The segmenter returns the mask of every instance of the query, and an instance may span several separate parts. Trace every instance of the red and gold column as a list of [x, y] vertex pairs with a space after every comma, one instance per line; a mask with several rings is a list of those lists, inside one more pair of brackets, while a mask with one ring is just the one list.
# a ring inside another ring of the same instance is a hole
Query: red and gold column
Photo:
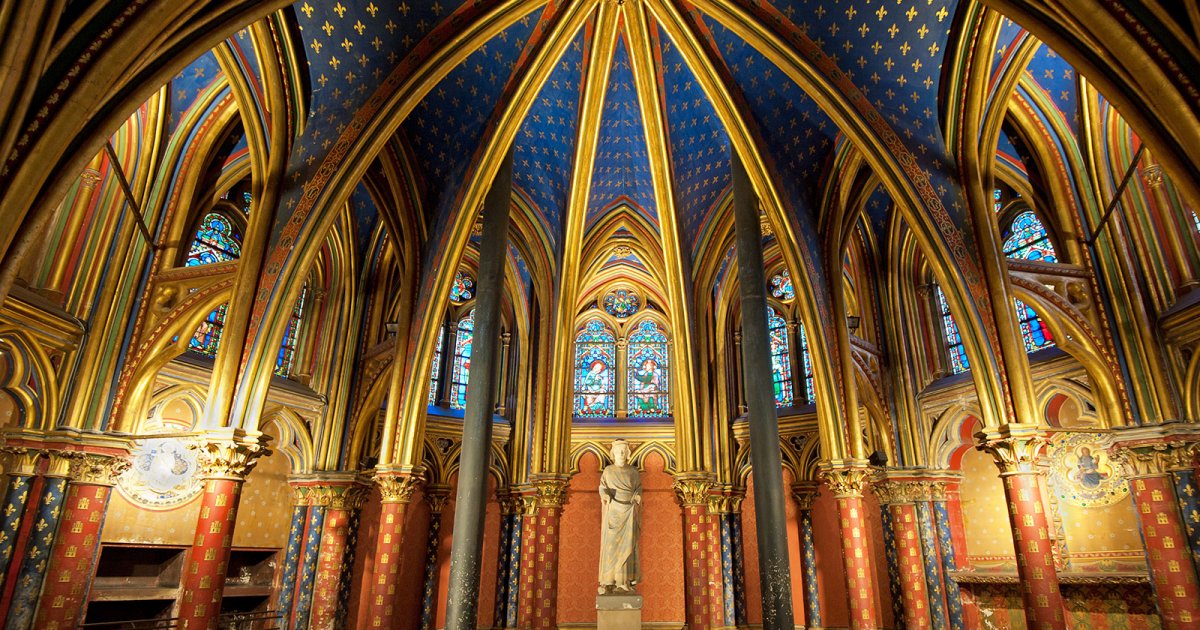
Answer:
[[380, 523], [374, 551], [374, 566], [370, 578], [370, 597], [367, 619], [370, 628], [391, 627], [400, 565], [401, 547], [404, 531], [405, 514], [415, 492], [422, 482], [424, 471], [381, 469], [376, 474], [375, 483], [379, 485], [381, 494], [381, 506]]
[[246, 477], [265, 451], [265, 440], [261, 433], [236, 430], [208, 436], [199, 444], [199, 475], [205, 484], [192, 548], [188, 555], [182, 580], [182, 595], [178, 613], [181, 628], [192, 630], [215, 628], [220, 612], [223, 590], [241, 490]]
[[682, 511], [684, 568], [685, 622], [689, 630], [708, 629], [711, 622], [709, 594], [710, 568], [708, 549], [712, 540], [708, 503], [713, 483], [709, 475], [702, 473], [683, 473], [675, 476], [674, 489]]
[[312, 628], [333, 628], [339, 625], [339, 617], [345, 612], [339, 610], [341, 585], [345, 574], [352, 564], [348, 547], [351, 523], [367, 496], [367, 487], [352, 475], [339, 475], [337, 479], [322, 478], [310, 488], [314, 502], [326, 507], [318, 558], [310, 621]]
[[521, 591], [521, 604], [519, 612], [519, 627], [546, 630], [557, 626], [557, 590], [559, 529], [562, 509], [567, 499], [567, 479], [560, 477], [549, 477], [534, 481], [531, 489], [523, 497], [528, 515], [524, 525], [522, 548]]
[[995, 458], [1004, 485], [1017, 560], [1018, 573], [1023, 587], [1023, 597], [1027, 625], [1034, 630], [1058, 630], [1066, 627], [1063, 602], [1053, 552], [1048, 519], [1044, 507], [1044, 475], [1037, 469], [1036, 461], [1045, 439], [1034, 425], [1008, 424], [994, 430], [977, 434], [981, 442], [979, 448], [987, 451]]
[[843, 546], [843, 554], [850, 614], [850, 628], [857, 630], [868, 630], [880, 627], [880, 613], [876, 594], [868, 540], [869, 526], [865, 519], [863, 494], [872, 472], [866, 466], [853, 463], [839, 463], [823, 465], [822, 474], [837, 503]]
[[1189, 464], [1188, 447], [1182, 443], [1173, 443], [1154, 438], [1146, 439], [1145, 428], [1121, 432], [1127, 438], [1118, 442], [1118, 448], [1126, 452], [1129, 465], [1129, 482], [1140, 524], [1158, 609], [1166, 630], [1200, 627], [1200, 589], [1185, 526], [1179, 510], [1171, 470]]
[[71, 460], [68, 486], [63, 505], [63, 514], [50, 556], [34, 627], [55, 630], [62, 628], [74, 628], [81, 621], [86, 605], [87, 592], [99, 551], [100, 535], [112, 487], [118, 476], [130, 465], [126, 459], [109, 454], [76, 453]]
[[888, 517], [885, 522], [890, 528], [896, 563], [894, 569], [899, 578], [904, 624], [905, 628], [930, 628], [933, 622], [928, 604], [928, 593], [916, 504], [916, 494], [913, 490], [913, 481], [892, 481], [877, 482], [873, 489]]

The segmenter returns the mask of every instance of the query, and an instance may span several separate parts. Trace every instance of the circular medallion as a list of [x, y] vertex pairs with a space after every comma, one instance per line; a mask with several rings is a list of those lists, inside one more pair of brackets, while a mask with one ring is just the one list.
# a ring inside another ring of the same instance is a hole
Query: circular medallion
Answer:
[[1096, 433], [1071, 433], [1051, 441], [1052, 451], [1049, 456], [1050, 466], [1048, 481], [1060, 500], [1082, 507], [1098, 507], [1111, 505], [1123, 499], [1129, 493], [1127, 481], [1122, 473], [1125, 461], [1121, 456], [1108, 453], [1106, 436]]
[[622, 288], [611, 291], [603, 297], [603, 304], [604, 308], [609, 314], [619, 318], [626, 318], [636, 313], [639, 309], [641, 305], [640, 298], [636, 292], [631, 289], [626, 289]]
[[150, 438], [137, 441], [133, 456], [132, 466], [119, 478], [118, 486], [124, 495], [132, 501], [152, 509], [173, 508], [195, 497], [203, 488], [197, 476], [197, 451], [188, 448], [186, 441], [178, 438]]

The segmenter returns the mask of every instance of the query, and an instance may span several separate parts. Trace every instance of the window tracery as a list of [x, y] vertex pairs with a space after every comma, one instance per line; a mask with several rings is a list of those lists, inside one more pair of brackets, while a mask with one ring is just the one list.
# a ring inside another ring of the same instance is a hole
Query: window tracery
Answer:
[[239, 259], [242, 236], [231, 220], [223, 212], [211, 211], [203, 217], [193, 239], [184, 266], [196, 266]]
[[795, 290], [788, 270], [784, 269], [770, 279], [770, 290], [773, 297], [783, 300], [792, 300], [795, 296]]
[[641, 304], [640, 298], [635, 290], [624, 288], [620, 288], [609, 292], [603, 299], [603, 306], [606, 312], [615, 317], [620, 318], [627, 318], [635, 314], [639, 311]]
[[460, 270], [456, 272], [451, 290], [450, 297], [451, 302], [458, 304], [469, 300], [474, 297], [475, 285], [474, 279], [468, 274]]
[[1026, 210], [1015, 216], [1005, 231], [1005, 240], [1002, 247], [1003, 254], [1009, 258], [1053, 263], [1058, 262], [1057, 254], [1046, 229], [1034, 211]]

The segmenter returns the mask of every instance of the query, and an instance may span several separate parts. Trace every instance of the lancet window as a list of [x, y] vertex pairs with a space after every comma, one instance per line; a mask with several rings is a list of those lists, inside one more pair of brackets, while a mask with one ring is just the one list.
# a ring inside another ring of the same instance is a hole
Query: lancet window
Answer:
[[575, 414], [582, 417], [612, 417], [615, 413], [616, 385], [616, 338], [611, 328], [599, 318], [594, 318], [587, 321], [576, 335], [574, 389], [575, 387]]
[[633, 416], [650, 417], [659, 417], [668, 415], [670, 411], [668, 370], [669, 360], [667, 353], [668, 340], [665, 332], [653, 319], [642, 319], [628, 339], [627, 378], [629, 415]]
[[1016, 215], [1003, 233], [1005, 238], [1002, 249], [1005, 256], [1009, 258], [1055, 263], [1059, 261], [1048, 231], [1033, 210], [1025, 210]]
[[1054, 346], [1055, 342], [1051, 333], [1034, 310], [1023, 302], [1014, 299], [1020, 329], [1027, 352], [1031, 353], [1046, 348]]
[[302, 288], [301, 293], [294, 304], [277, 357], [277, 361], [275, 369], [276, 374], [285, 378], [291, 376], [295, 363], [298, 339], [302, 321], [305, 316], [306, 301], [308, 294], [308, 287], [306, 283]]
[[[574, 362], [574, 415], [578, 418], [642, 418], [665, 417], [671, 414], [669, 336], [665, 327], [651, 316], [640, 316], [631, 320], [612, 315], [607, 307], [593, 309], [576, 331]], [[645, 306], [639, 300], [637, 309]], [[598, 300], [604, 306], [605, 298]]]
[[768, 306], [768, 324], [772, 371], [775, 397], [777, 407], [789, 407], [793, 405], [794, 395], [787, 323], [773, 307]]
[[[812, 403], [814, 396], [812, 362], [803, 325], [798, 324], [793, 300], [796, 294], [788, 270], [784, 269], [768, 278], [767, 287], [771, 301], [767, 308], [768, 339], [770, 352], [773, 387], [777, 409]], [[736, 387], [740, 404], [745, 405], [742, 390], [742, 371], [739, 366]], [[739, 348], [735, 359], [740, 367], [741, 356]]]
[[948, 357], [951, 374], [959, 374], [970, 369], [969, 361], [965, 352], [965, 348], [960, 331], [950, 310], [949, 305], [941, 288], [937, 286], [935, 292]]
[[189, 343], [188, 350], [209, 357], [215, 357], [219, 348], [227, 309], [227, 304], [222, 304], [209, 314], [197, 328]]
[[470, 372], [474, 329], [474, 309], [471, 309], [466, 316], [459, 320], [455, 337], [455, 342], [450, 384], [449, 400], [451, 409], [465, 409], [466, 403], [466, 395]]

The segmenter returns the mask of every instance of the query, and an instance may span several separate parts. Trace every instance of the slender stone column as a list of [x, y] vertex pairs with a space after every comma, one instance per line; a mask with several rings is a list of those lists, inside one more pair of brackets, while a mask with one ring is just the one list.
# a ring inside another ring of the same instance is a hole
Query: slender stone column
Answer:
[[534, 481], [530, 492], [523, 495], [527, 516], [523, 526], [521, 581], [521, 601], [518, 625], [522, 628], [531, 628], [535, 630], [547, 630], [557, 626], [557, 593], [558, 559], [561, 511], [567, 500], [567, 479], [559, 477], [546, 477]]
[[324, 529], [326, 506], [320, 504], [319, 498], [312, 493], [310, 487], [307, 499], [309, 503], [301, 556], [298, 568], [298, 578], [295, 584], [295, 602], [289, 629], [294, 630], [303, 630], [309, 627], [313, 600], [313, 589], [316, 577], [320, 547]]
[[757, 200], [748, 176], [736, 153], [731, 153], [733, 199], [743, 331], [743, 376], [749, 413], [751, 459], [754, 476], [755, 503], [764, 630], [793, 630], [794, 625], [788, 557], [786, 519], [778, 423], [776, 412], [767, 321], [766, 282], [762, 252], [762, 239]]
[[356, 475], [340, 475], [349, 478], [323, 482], [314, 488], [318, 496], [317, 501], [326, 507], [313, 591], [311, 616], [311, 628], [326, 629], [345, 627], [341, 593], [341, 586], [352, 565], [349, 543], [357, 512], [366, 498], [368, 488], [357, 481]]
[[[939, 565], [938, 569], [944, 594], [946, 617], [950, 628], [959, 628], [964, 626], [964, 612], [960, 588], [951, 574], [959, 569], [950, 512], [952, 508], [957, 511], [961, 509], [957, 497], [957, 481], [951, 481], [944, 478], [929, 482], [930, 492], [930, 506], [936, 540]], [[958, 522], [961, 523], [961, 511]], [[943, 470], [942, 475], [948, 474]], [[953, 493], [954, 499], [950, 500]]]
[[[1180, 445], [1157, 441], [1133, 440], [1119, 442], [1118, 449], [1126, 453], [1129, 464], [1128, 477], [1140, 523], [1142, 536], [1153, 582], [1157, 606], [1166, 630], [1200, 627], [1200, 586], [1187, 537], [1186, 528], [1178, 508], [1170, 469], [1179, 467], [1184, 450]], [[1140, 431], [1134, 430], [1122, 433], [1135, 434]]]
[[885, 538], [890, 538], [888, 546], [889, 574], [893, 579], [893, 604], [899, 602], [897, 624], [902, 620], [905, 628], [929, 628], [934, 626], [929, 604], [930, 594], [926, 582], [924, 550], [920, 534], [916, 501], [911, 482], [893, 481], [881, 481], [874, 486], [875, 495], [879, 498], [884, 516]]
[[711, 477], [703, 473], [684, 473], [675, 476], [674, 489], [682, 511], [684, 572], [685, 622], [689, 630], [707, 630], [710, 626], [708, 582], [709, 583], [707, 550], [710, 525], [708, 505], [710, 490], [713, 484]]
[[500, 511], [500, 532], [498, 549], [494, 617], [494, 628], [507, 628], [516, 625], [508, 623], [509, 611], [510, 593], [515, 593], [519, 584], [517, 565], [519, 561], [519, 533], [520, 499], [507, 492], [502, 491], [497, 494]]
[[212, 431], [196, 447], [199, 451], [199, 477], [203, 480], [204, 486], [194, 540], [186, 561], [182, 584], [182, 596], [177, 615], [180, 620], [180, 628], [191, 630], [215, 628], [220, 611], [223, 591], [241, 489], [246, 477], [266, 450], [266, 438], [261, 433], [236, 430]]
[[812, 513], [813, 504], [819, 493], [819, 483], [808, 481], [792, 484], [792, 495], [798, 510], [801, 565], [803, 574], [805, 627], [818, 627], [822, 626], [819, 596], [818, 574], [816, 568]]
[[440, 485], [427, 485], [424, 497], [430, 509], [430, 518], [425, 547], [421, 617], [420, 630], [430, 630], [435, 627], [436, 598], [438, 591], [439, 566], [440, 562], [439, 549], [441, 540], [442, 518], [449, 496], [449, 487]]
[[484, 202], [482, 239], [480, 250], [476, 297], [472, 384], [468, 386], [459, 472], [450, 567], [446, 630], [470, 630], [477, 624], [478, 596], [479, 592], [492, 430], [497, 384], [501, 328], [500, 313], [508, 239], [509, 211], [511, 205], [513, 149], [509, 148]]
[[129, 465], [128, 460], [110, 455], [79, 453], [71, 457], [70, 478], [63, 505], [64, 510], [46, 572], [47, 578], [41, 594], [34, 627], [52, 630], [76, 627], [82, 620], [86, 609], [88, 588], [91, 581], [100, 546], [100, 535], [112, 488], [117, 478]]
[[293, 483], [292, 488], [294, 497], [287, 544], [284, 558], [276, 609], [280, 611], [284, 627], [290, 627], [290, 619], [293, 617], [298, 571], [307, 529], [309, 507], [306, 488]]
[[868, 468], [861, 466], [834, 466], [826, 465], [821, 472], [837, 503], [843, 546], [843, 554], [850, 614], [850, 627], [855, 630], [872, 630], [880, 627], [880, 613], [875, 595], [874, 576], [867, 537], [869, 530], [865, 517], [863, 494], [871, 474]]
[[[744, 494], [730, 487], [726, 487], [712, 493], [710, 497], [710, 510], [715, 521], [714, 535], [717, 543], [715, 553], [717, 562], [714, 568], [714, 576], [710, 598], [714, 626], [726, 628], [738, 626], [734, 584], [734, 564], [736, 555], [733, 523], [739, 518], [738, 510]], [[744, 618], [744, 604], [741, 614]]]
[[920, 543], [922, 550], [923, 572], [927, 592], [931, 623], [933, 630], [944, 630], [950, 626], [946, 613], [945, 590], [943, 583], [942, 565], [933, 514], [930, 502], [930, 490], [928, 482], [918, 482], [915, 489], [915, 506]]
[[1058, 630], [1066, 627], [1063, 602], [1053, 557], [1049, 526], [1043, 503], [1044, 477], [1035, 464], [1045, 440], [1035, 425], [1008, 424], [990, 432], [982, 432], [976, 436], [981, 441], [980, 448], [992, 454], [999, 468], [1005, 491], [1017, 558], [1018, 573], [1023, 586], [1023, 597], [1027, 624], [1034, 630]]
[[[5, 587], [10, 566], [20, 566], [12, 564], [18, 541], [22, 520], [30, 503], [38, 461], [43, 456], [41, 451], [24, 447], [4, 447], [0, 452], [3, 458], [4, 476], [4, 487], [3, 504], [0, 508], [0, 588]], [[6, 607], [0, 607], [0, 617], [5, 616]]]
[[57, 535], [68, 483], [70, 458], [59, 452], [50, 452], [45, 472], [35, 480], [30, 504], [31, 512], [25, 519], [18, 536], [18, 547], [21, 551], [21, 562], [14, 581], [6, 584], [6, 588], [12, 588], [12, 592], [6, 591], [6, 595], [11, 595], [5, 617], [4, 630], [25, 630], [32, 627], [38, 598], [46, 574], [47, 558], [51, 553]]
[[382, 498], [379, 529], [373, 555], [374, 565], [370, 575], [370, 595], [367, 618], [368, 628], [391, 628], [395, 607], [394, 602], [396, 593], [406, 512], [413, 495], [422, 482], [422, 471], [404, 471], [381, 467], [376, 473], [375, 482], [379, 486]]
[[1175, 493], [1178, 500], [1182, 519], [1187, 533], [1194, 564], [1200, 569], [1200, 490], [1194, 470], [1189, 468], [1172, 470], [1172, 475], [1175, 487]]

